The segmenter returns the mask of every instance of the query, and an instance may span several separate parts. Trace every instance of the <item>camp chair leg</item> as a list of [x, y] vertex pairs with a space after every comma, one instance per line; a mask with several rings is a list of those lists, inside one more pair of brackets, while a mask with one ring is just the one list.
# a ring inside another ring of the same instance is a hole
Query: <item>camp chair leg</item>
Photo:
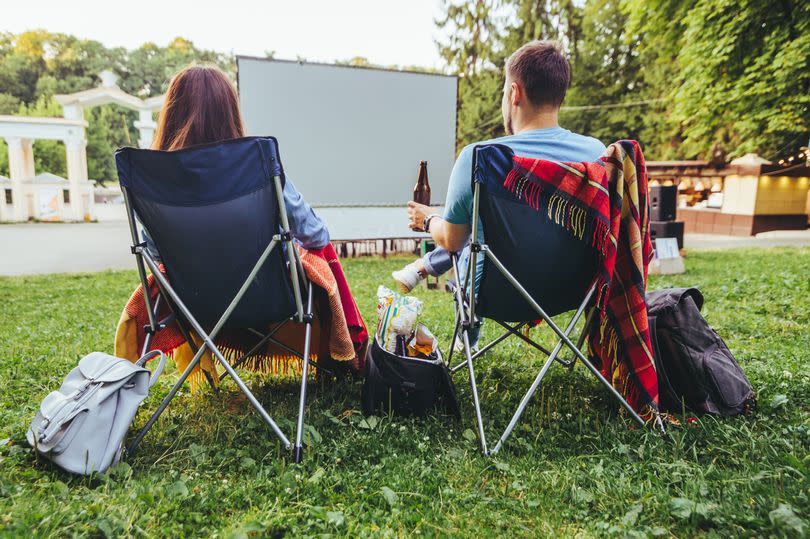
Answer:
[[[198, 347], [192, 337], [190, 332], [183, 322], [178, 317], [177, 321], [177, 325], [181, 333], [192, 351], [195, 355], [199, 352]], [[201, 370], [209, 385], [214, 391], [218, 388], [211, 374], [206, 370], [201, 369]]]
[[[184, 338], [189, 345], [193, 353], [197, 353], [197, 347], [192, 338], [187, 328], [181, 318], [176, 316], [175, 308], [173, 309], [171, 303], [166, 301], [171, 314], [163, 320], [157, 321], [160, 308], [160, 304], [166, 295], [159, 282], [156, 281], [158, 289], [158, 293], [155, 300], [152, 319], [154, 322], [150, 324], [151, 331], [147, 332], [142, 351], [142, 356], [146, 354], [150, 349], [152, 341], [157, 332], [165, 328], [174, 320], [177, 324], [177, 326]], [[202, 371], [209, 385], [212, 389], [216, 389], [216, 385], [210, 373], [206, 371]], [[150, 303], [147, 299], [147, 305]]]
[[[244, 355], [233, 364], [234, 369], [238, 367], [248, 359], [248, 357], [254, 353], [256, 348], [267, 343], [271, 343], [298, 358], [303, 359], [303, 354], [273, 337], [281, 327], [289, 321], [289, 320], [278, 325], [274, 328], [266, 335], [252, 328], [248, 328], [249, 331], [263, 340], [252, 349], [252, 351]], [[323, 366], [316, 361], [310, 359], [309, 364], [318, 370], [324, 372], [329, 375], [334, 375], [334, 372]], [[221, 379], [227, 377], [227, 371], [221, 375]]]
[[[482, 355], [490, 349], [510, 336], [511, 332], [507, 331], [496, 339], [486, 345], [471, 356], [473, 361]], [[461, 315], [458, 314], [458, 308], [457, 311], [456, 320], [453, 338], [451, 344], [450, 352], [448, 356], [447, 365], [451, 365], [453, 351], [454, 351], [456, 342], [458, 338], [459, 329], [461, 326]], [[457, 365], [449, 369], [451, 375], [454, 374], [460, 370], [466, 365], [467, 361], [465, 358]], [[465, 312], [465, 307], [466, 303], [464, 303], [461, 308], [461, 312]], [[516, 329], [521, 327], [526, 323], [522, 323], [514, 328]], [[503, 324], [501, 324], [508, 329], [510, 328]], [[463, 299], [463, 289], [461, 296]], [[453, 300], [458, 302], [458, 299]]]
[[[278, 347], [297, 357], [303, 361], [303, 354], [290, 347], [282, 342], [277, 340], [273, 338], [270, 338], [269, 341]], [[335, 376], [335, 372], [325, 367], [315, 360], [309, 359], [308, 363], [319, 371], [322, 371], [327, 374], [331, 376]]]
[[475, 376], [469, 341], [468, 331], [466, 327], [462, 331], [462, 340], [464, 347], [464, 353], [466, 357], [466, 363], [468, 368], [471, 390], [476, 417], [479, 439], [483, 454], [488, 456], [488, 451], [485, 434], [479, 398]]
[[[147, 332], [141, 352], [141, 356], [144, 356], [149, 351], [154, 334], [160, 329], [160, 325], [156, 324], [152, 325], [150, 322], [150, 331]], [[156, 298], [154, 306], [152, 310], [153, 314], [150, 320], [154, 320], [157, 318], [160, 306], [161, 296], [159, 293]], [[147, 291], [144, 287], [144, 294], [147, 295]]]
[[582, 362], [611, 393], [620, 403], [637, 423], [641, 426], [645, 426], [645, 422], [635, 411], [623, 397], [590, 361], [580, 358]]
[[[591, 324], [596, 322], [594, 322], [597, 309], [592, 307], [587, 316], [581, 333], [577, 341], [577, 348], [581, 350], [587, 337]], [[573, 371], [577, 359], [576, 355], [572, 355], [571, 359], [565, 360], [557, 358], [557, 361], [564, 366], [568, 368], [569, 372]]]
[[[232, 364], [234, 369], [239, 367], [260, 349], [264, 345], [273, 340], [272, 337], [286, 322], [281, 322], [274, 327], [265, 335], [263, 335], [259, 332], [254, 332], [262, 338], [250, 349]], [[227, 370], [219, 376], [220, 381], [228, 376]]]
[[203, 339], [204, 343], [195, 357], [199, 356], [206, 347], [210, 350], [232, 378], [254, 408], [275, 434], [282, 442], [286, 448], [290, 449], [292, 445], [280, 429], [217, 348], [213, 341], [216, 336], [254, 279], [260, 268], [278, 242], [274, 238], [261, 256], [248, 277], [215, 326], [210, 335], [207, 334], [193, 316], [174, 290], [170, 287], [166, 278], [158, 269], [156, 264], [148, 254], [144, 254], [144, 259], [155, 277], [167, 293], [180, 312], [191, 325], [193, 330]]
[[127, 456], [130, 457], [134, 454], [139, 444], [163, 412], [168, 406], [193, 370], [199, 363], [205, 346], [198, 349], [194, 357], [177, 381], [163, 400], [160, 405], [137, 434], [126, 450]]
[[[565, 343], [560, 339], [551, 353], [530, 387], [522, 399], [518, 407], [512, 417], [507, 427], [496, 444], [491, 453], [497, 453], [500, 449], [515, 427], [532, 397], [542, 381], [550, 367], [557, 358]], [[566, 336], [570, 334], [574, 329], [586, 306], [595, 292], [595, 287], [592, 286], [585, 299], [581, 304], [569, 323], [565, 331]]]
[[654, 421], [656, 426], [661, 433], [662, 435], [666, 435], [667, 433], [661, 414], [657, 414], [655, 415], [655, 419]]
[[583, 364], [602, 382], [619, 401], [628, 412], [642, 427], [646, 424], [621, 395], [601, 374], [575, 345], [563, 331], [559, 328], [534, 299], [506, 268], [492, 252], [485, 248], [482, 249], [496, 267], [512, 285], [516, 289], [557, 335], [562, 341], [566, 345], [574, 352], [576, 358], [580, 359]]
[[[473, 401], [476, 417], [479, 439], [483, 454], [487, 455], [487, 447], [477, 386], [475, 376], [471, 351], [468, 334], [471, 321], [467, 319], [468, 310], [465, 309], [464, 301], [463, 286], [457, 286], [455, 290], [455, 304], [458, 323], [461, 329], [461, 337], [464, 349], [465, 363], [467, 364]], [[459, 275], [456, 255], [452, 253], [451, 258], [456, 275]]]
[[299, 406], [294, 449], [294, 463], [301, 463], [303, 456], [303, 442], [304, 418], [306, 399], [308, 376], [308, 371], [311, 341], [312, 319], [313, 287], [310, 283], [308, 287], [307, 310], [305, 317], [306, 323], [303, 356], [302, 374]]
[[500, 325], [506, 329], [508, 333], [512, 334], [519, 338], [528, 344], [546, 355], [550, 355], [551, 352], [528, 337], [518, 330], [529, 322], [525, 322], [513, 327], [505, 323], [500, 321], [495, 321]]
[[[459, 336], [460, 320], [456, 317], [455, 325], [452, 339], [450, 345], [446, 362], [447, 366], [451, 365], [451, 363], [456, 343]], [[454, 372], [451, 368], [451, 373]]]

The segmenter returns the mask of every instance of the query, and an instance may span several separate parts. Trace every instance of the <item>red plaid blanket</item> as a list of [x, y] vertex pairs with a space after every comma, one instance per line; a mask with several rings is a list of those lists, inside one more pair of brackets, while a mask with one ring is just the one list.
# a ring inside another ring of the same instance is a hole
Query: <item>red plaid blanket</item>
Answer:
[[589, 336], [589, 349], [592, 360], [600, 365], [601, 372], [639, 413], [649, 416], [658, 411], [658, 385], [648, 326], [645, 293], [648, 266], [652, 256], [652, 245], [649, 233], [649, 213], [647, 176], [644, 158], [638, 142], [624, 140], [610, 145], [597, 163], [564, 163], [514, 156], [513, 167], [503, 185], [516, 196], [594, 248], [600, 260], [595, 305], [601, 312], [600, 323], [592, 326]]

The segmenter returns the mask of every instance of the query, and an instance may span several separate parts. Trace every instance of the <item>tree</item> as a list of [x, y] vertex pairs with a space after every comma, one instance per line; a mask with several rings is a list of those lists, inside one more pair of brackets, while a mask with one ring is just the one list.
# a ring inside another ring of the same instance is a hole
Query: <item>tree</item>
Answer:
[[435, 23], [445, 33], [445, 39], [437, 43], [440, 53], [452, 70], [460, 75], [459, 92], [457, 142], [458, 149], [472, 142], [504, 135], [501, 112], [501, 99], [504, 80], [503, 69], [506, 58], [521, 45], [534, 39], [555, 39], [566, 45], [575, 47], [580, 31], [580, 11], [573, 0], [476, 0], [472, 2], [449, 1], [445, 3], [446, 16]]
[[444, 32], [444, 40], [436, 42], [440, 54], [453, 71], [461, 76], [469, 77], [478, 74], [482, 69], [494, 67], [492, 60], [497, 50], [500, 17], [496, 12], [499, 3], [495, 0], [444, 0], [445, 17], [435, 21], [436, 26]]
[[675, 93], [673, 116], [683, 127], [685, 153], [705, 152], [716, 140], [730, 143], [732, 156], [758, 150], [767, 157], [777, 157], [780, 149], [787, 145], [792, 152], [808, 140], [810, 132], [810, 5], [806, 2], [751, 0], [744, 2], [725, 0], [699, 0], [690, 12], [684, 35], [684, 46], [678, 57], [682, 71], [681, 84]]
[[577, 53], [577, 47], [581, 31], [582, 9], [572, 0], [512, 0], [504, 2], [512, 13], [501, 51], [504, 59], [521, 45], [534, 40], [554, 40], [560, 43], [564, 49], [568, 50], [575, 61]]
[[564, 107], [560, 114], [560, 122], [563, 126], [599, 139], [606, 143], [625, 138], [643, 140], [643, 132], [650, 107], [633, 105], [640, 101], [641, 73], [639, 57], [636, 49], [637, 43], [626, 34], [627, 16], [620, 10], [619, 0], [592, 0], [586, 4], [583, 10], [577, 46], [572, 52], [572, 86], [568, 93]]
[[720, 142], [732, 156], [754, 151], [773, 158], [796, 150], [810, 135], [810, 5], [804, 1], [733, 0], [623, 0], [623, 6], [629, 17], [628, 30], [637, 36], [646, 94], [665, 100], [666, 108], [658, 118], [660, 128], [649, 130], [648, 135], [663, 157], [689, 157], [706, 156], [714, 142]]
[[114, 159], [114, 153], [118, 148], [126, 146], [134, 146], [138, 135], [132, 124], [137, 117], [137, 113], [115, 105], [105, 105], [86, 111], [85, 115], [88, 121], [87, 138], [87, 149], [88, 173], [89, 177], [103, 183], [117, 180], [117, 171]]
[[457, 151], [470, 143], [504, 135], [503, 122], [501, 111], [501, 100], [504, 81], [502, 71], [490, 68], [482, 71], [481, 73], [459, 79], [459, 91], [457, 116]]
[[[233, 77], [236, 63], [231, 55], [198, 49], [188, 40], [177, 38], [164, 47], [148, 43], [133, 51], [117, 48], [108, 49], [99, 42], [41, 30], [35, 30], [18, 34], [0, 33], [0, 114], [17, 113], [25, 115], [62, 116], [61, 108], [52, 98], [54, 94], [78, 92], [98, 85], [100, 72], [108, 68], [120, 75], [120, 86], [127, 92], [146, 97], [164, 92], [172, 75], [181, 68], [196, 62], [216, 63]], [[89, 124], [87, 135], [88, 172], [91, 178], [104, 182], [117, 178], [113, 160], [114, 148], [132, 144], [137, 137], [133, 126], [137, 113], [112, 106], [102, 106], [85, 112]], [[57, 141], [36, 141], [35, 146], [35, 164], [38, 170], [65, 174], [65, 154], [63, 146]], [[0, 174], [8, 174], [7, 151], [4, 143], [0, 140]]]
[[235, 61], [234, 56], [196, 48], [192, 42], [183, 38], [177, 37], [165, 47], [161, 47], [153, 43], [147, 43], [127, 55], [125, 64], [118, 73], [121, 77], [119, 84], [124, 91], [143, 97], [159, 95], [165, 92], [172, 76], [182, 68], [195, 63], [211, 63], [217, 65], [233, 78], [235, 74]]
[[44, 58], [44, 49], [41, 45], [40, 40], [33, 37], [34, 32], [27, 32], [18, 36], [8, 33], [3, 33], [0, 39], [0, 92], [14, 96], [24, 103], [32, 103], [36, 98], [36, 82], [46, 69]]
[[19, 108], [21, 103], [20, 99], [15, 96], [5, 93], [0, 93], [0, 114], [4, 115], [16, 113]]

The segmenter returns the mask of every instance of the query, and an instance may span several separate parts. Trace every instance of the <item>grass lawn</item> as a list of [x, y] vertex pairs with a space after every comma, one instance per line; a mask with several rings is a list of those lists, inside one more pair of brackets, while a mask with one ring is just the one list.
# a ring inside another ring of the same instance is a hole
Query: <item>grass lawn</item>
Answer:
[[[56, 386], [82, 355], [94, 350], [112, 351], [112, 337], [120, 311], [137, 280], [135, 271], [0, 279], [0, 536], [192, 536], [269, 537], [322, 535], [369, 536], [451, 535], [456, 536], [801, 536], [810, 533], [810, 255], [810, 248], [691, 253], [684, 276], [651, 278], [650, 288], [697, 285], [706, 296], [705, 316], [726, 341], [756, 388], [760, 408], [753, 415], [732, 419], [704, 418], [663, 438], [618, 416], [607, 394], [581, 365], [571, 372], [555, 366], [504, 450], [494, 458], [483, 458], [478, 452], [466, 375], [455, 378], [464, 409], [461, 423], [439, 416], [422, 421], [394, 418], [364, 420], [358, 411], [361, 383], [313, 385], [308, 403], [309, 447], [303, 466], [294, 465], [230, 381], [217, 393], [206, 391], [191, 396], [185, 388], [146, 439], [134, 459], [101, 476], [76, 479], [33, 457], [23, 435], [41, 399]], [[515, 341], [476, 364], [490, 438], [500, 432], [538, 369], [539, 355]], [[408, 259], [399, 257], [347, 260], [344, 266], [368, 324], [374, 326], [377, 284], [390, 285], [389, 273]], [[293, 432], [296, 381], [251, 377], [252, 388], [287, 433]], [[424, 320], [446, 344], [452, 330], [452, 300], [448, 293], [419, 289], [426, 306]], [[152, 411], [178, 374], [171, 367], [144, 406]], [[136, 419], [137, 427], [147, 419], [143, 410]], [[489, 323], [483, 338], [496, 332]]]

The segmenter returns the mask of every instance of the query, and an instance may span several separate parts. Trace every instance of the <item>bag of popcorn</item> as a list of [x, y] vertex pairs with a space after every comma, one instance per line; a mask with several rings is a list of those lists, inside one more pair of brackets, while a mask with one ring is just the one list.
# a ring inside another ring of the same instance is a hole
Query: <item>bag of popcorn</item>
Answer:
[[377, 306], [378, 318], [378, 329], [377, 334], [382, 348], [392, 353], [396, 353], [397, 343], [397, 336], [402, 336], [409, 340], [415, 330], [418, 316], [422, 310], [422, 302], [416, 298], [409, 296], [402, 296], [381, 285], [377, 292], [378, 302]]

